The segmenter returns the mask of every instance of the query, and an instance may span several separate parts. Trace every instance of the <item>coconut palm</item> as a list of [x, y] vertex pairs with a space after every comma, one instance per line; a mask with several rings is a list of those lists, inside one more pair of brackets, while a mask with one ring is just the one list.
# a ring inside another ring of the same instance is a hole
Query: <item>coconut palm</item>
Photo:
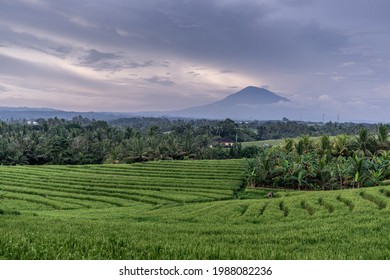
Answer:
[[320, 137], [319, 148], [321, 154], [323, 154], [330, 155], [332, 146], [331, 140], [329, 136], [328, 135], [324, 135]]
[[378, 127], [378, 133], [377, 138], [378, 136], [378, 142], [380, 149], [384, 150], [389, 148], [388, 135], [388, 125], [386, 124], [379, 124]]
[[350, 155], [350, 140], [348, 136], [344, 134], [340, 135], [339, 135], [334, 138], [332, 148], [332, 152], [334, 156], [342, 156], [346, 157]]
[[133, 139], [131, 149], [131, 157], [137, 162], [141, 162], [147, 159], [147, 147], [145, 139], [139, 134], [141, 133], [137, 133], [136, 137]]
[[365, 128], [361, 128], [358, 136], [355, 140], [356, 148], [358, 152], [362, 155], [369, 156], [371, 156], [377, 151], [378, 147], [377, 142], [372, 134], [370, 134], [368, 130]]

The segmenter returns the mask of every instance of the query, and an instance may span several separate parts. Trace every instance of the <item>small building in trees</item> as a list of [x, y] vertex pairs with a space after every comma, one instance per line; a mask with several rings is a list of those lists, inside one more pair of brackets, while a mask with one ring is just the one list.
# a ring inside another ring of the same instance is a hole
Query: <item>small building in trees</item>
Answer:
[[234, 141], [228, 138], [221, 138], [217, 140], [217, 144], [224, 147], [232, 147], [234, 145]]

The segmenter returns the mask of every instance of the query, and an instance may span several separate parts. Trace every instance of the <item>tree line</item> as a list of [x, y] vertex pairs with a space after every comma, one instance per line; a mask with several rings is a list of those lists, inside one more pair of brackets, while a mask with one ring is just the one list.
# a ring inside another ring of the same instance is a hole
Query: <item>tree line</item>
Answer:
[[[222, 122], [217, 126], [213, 126], [209, 123], [198, 122], [198, 123], [182, 121], [175, 121], [169, 126], [166, 122], [162, 130], [154, 121], [149, 120], [146, 125], [135, 128], [130, 125], [122, 125], [116, 126], [105, 121], [90, 120], [82, 117], [76, 117], [71, 120], [60, 119], [56, 118], [50, 119], [39, 119], [33, 122], [22, 121], [18, 122], [0, 122], [0, 164], [7, 165], [75, 164], [128, 163], [152, 160], [177, 159], [218, 159], [237, 158], [254, 155], [258, 149], [248, 148], [241, 148], [241, 145], [235, 145], [228, 149], [216, 144], [215, 140], [228, 134], [232, 121]], [[142, 123], [142, 119], [136, 121]]]
[[344, 134], [333, 137], [322, 135], [317, 142], [308, 136], [302, 136], [298, 140], [286, 139], [283, 146], [264, 148], [253, 158], [247, 160], [246, 169], [246, 178], [248, 186], [257, 187], [278, 187], [302, 190], [329, 190], [349, 188], [357, 188], [378, 185], [385, 181], [390, 179], [390, 144], [388, 138], [388, 125], [380, 124], [377, 128], [377, 134], [370, 133], [367, 128], [361, 128], [357, 136], [349, 136]]
[[294, 138], [303, 135], [313, 136], [330, 135], [332, 136], [342, 134], [353, 135], [357, 135], [362, 128], [366, 128], [369, 132], [374, 133], [377, 131], [377, 124], [362, 123], [314, 122], [291, 121], [285, 118], [284, 120], [262, 121], [257, 120], [245, 122], [235, 122], [230, 119], [220, 120], [198, 119], [174, 119], [172, 118], [135, 117], [131, 118], [121, 118], [113, 120], [108, 123], [116, 127], [129, 127], [141, 131], [146, 131], [153, 126], [158, 126], [161, 132], [167, 132], [175, 129], [178, 132], [188, 125], [195, 128], [199, 128], [199, 132], [204, 132], [216, 137], [220, 136], [230, 138], [234, 140], [237, 138], [238, 142], [256, 141], [263, 140], [275, 139]]
[[[243, 148], [239, 142], [246, 141], [291, 137], [304, 134], [314, 136], [327, 131], [331, 136], [341, 131], [345, 134], [355, 134], [363, 127], [369, 134], [378, 129], [377, 125], [357, 124], [342, 124], [332, 123], [320, 124], [285, 121], [251, 122], [235, 122], [231, 119], [219, 120], [208, 120], [204, 119], [194, 120], [158, 118], [127, 118], [114, 120], [109, 122], [89, 119], [79, 116], [69, 120], [56, 118], [27, 121], [0, 122], [0, 164], [7, 165], [19, 165], [28, 164], [32, 165], [51, 164], [90, 164], [113, 163], [127, 163], [153, 160], [176, 159], [220, 159], [252, 157], [263, 151], [261, 147], [252, 146]], [[226, 149], [215, 141], [220, 138], [227, 138], [238, 143]]]

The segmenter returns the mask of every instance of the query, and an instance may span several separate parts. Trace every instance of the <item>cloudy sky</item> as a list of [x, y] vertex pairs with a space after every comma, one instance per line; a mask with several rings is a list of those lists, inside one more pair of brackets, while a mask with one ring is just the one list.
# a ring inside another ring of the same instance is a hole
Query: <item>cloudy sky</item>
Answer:
[[168, 110], [206, 104], [223, 98], [249, 85], [264, 87], [289, 99], [295, 107], [310, 108], [328, 120], [335, 120], [338, 113], [341, 120], [371, 120], [390, 121], [390, 116], [387, 112], [390, 104], [390, 0], [163, 0], [0, 0], [0, 106], [49, 107], [68, 110], [120, 111]]

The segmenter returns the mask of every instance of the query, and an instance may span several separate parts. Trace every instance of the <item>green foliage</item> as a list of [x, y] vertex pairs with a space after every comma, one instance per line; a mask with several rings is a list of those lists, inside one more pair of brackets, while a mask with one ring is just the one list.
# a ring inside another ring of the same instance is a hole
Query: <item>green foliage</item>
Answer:
[[[36, 120], [37, 124], [31, 125], [24, 121], [4, 123], [0, 121], [0, 164], [7, 165], [77, 164], [124, 163], [168, 159], [219, 159], [253, 157], [261, 148], [249, 141], [268, 139], [282, 139], [288, 137], [301, 137], [296, 141], [286, 139], [285, 150], [288, 154], [295, 149], [301, 154], [309, 152], [315, 148], [321, 150], [321, 154], [333, 154], [345, 156], [351, 156], [353, 150], [359, 150], [366, 155], [388, 150], [387, 125], [319, 123], [308, 123], [288, 121], [271, 121], [235, 122], [229, 119], [223, 120], [171, 120], [164, 118], [131, 118], [114, 120], [110, 122], [91, 120], [80, 117], [76, 117], [71, 120], [57, 119], [42, 119]], [[329, 147], [329, 136], [320, 137], [321, 146], [317, 148], [311, 136], [336, 135], [341, 133], [360, 136], [353, 143], [349, 140], [350, 136], [338, 137], [333, 146]], [[230, 148], [215, 148], [216, 141], [222, 137], [226, 137], [239, 143]], [[378, 133], [377, 138], [373, 137], [373, 133]]]
[[285, 138], [284, 149], [286, 153], [288, 153], [292, 152], [294, 148], [295, 144], [294, 145], [294, 140], [289, 138], [287, 138], [286, 140]]
[[[26, 166], [0, 167], [0, 174], [2, 178], [0, 186], [6, 192], [3, 196], [6, 201], [24, 201], [28, 209], [34, 209], [34, 205], [39, 209], [72, 209], [114, 206], [128, 206], [137, 201], [151, 205], [168, 204], [220, 200], [233, 198], [233, 193], [242, 186], [242, 160], [219, 161], [190, 161], [176, 162], [170, 161], [158, 162], [158, 161], [128, 165], [109, 165], [57, 166], [40, 166], [32, 167]], [[217, 167], [219, 172], [214, 172]]]
[[331, 135], [333, 136], [342, 134], [355, 135], [359, 134], [359, 131], [363, 128], [367, 129], [371, 133], [377, 133], [378, 129], [378, 126], [374, 124], [339, 123], [334, 123], [330, 122], [326, 123], [309, 123], [284, 120], [286, 121], [256, 121], [246, 124], [245, 127], [250, 128], [255, 128], [257, 132], [256, 140], [279, 139], [301, 137], [302, 135], [306, 135], [314, 137], [318, 137], [324, 135]]
[[284, 201], [281, 201], [279, 204], [279, 209], [283, 212], [283, 216], [286, 217], [289, 215], [289, 208], [286, 206]]
[[320, 154], [327, 155], [328, 157], [331, 153], [332, 149], [332, 145], [331, 138], [327, 135], [323, 135], [320, 137], [320, 141], [319, 148]]
[[386, 124], [379, 124], [378, 127], [378, 142], [380, 149], [387, 150], [385, 149], [389, 149], [388, 132], [388, 125]]
[[383, 209], [386, 208], [387, 204], [384, 200], [377, 196], [363, 191], [363, 192], [360, 193], [361, 197], [374, 203], [378, 206], [379, 209]]
[[345, 135], [341, 135], [331, 138], [328, 136], [322, 136], [318, 142], [314, 142], [310, 137], [304, 136], [295, 141], [291, 139], [286, 139], [283, 147], [273, 147], [265, 149], [257, 154], [253, 160], [248, 161], [246, 177], [248, 184], [252, 186], [267, 187], [271, 186], [285, 188], [313, 190], [330, 190], [380, 185], [384, 181], [390, 179], [390, 153], [386, 150], [378, 150], [379, 145], [371, 143], [376, 139], [365, 129], [361, 129], [359, 136], [353, 138]]
[[310, 204], [305, 201], [302, 201], [301, 203], [301, 207], [307, 211], [310, 216], [314, 215], [315, 211], [315, 209]]
[[349, 208], [350, 212], [351, 210], [352, 212], [355, 207], [355, 205], [353, 201], [349, 199], [345, 198], [340, 195], [338, 195], [337, 198], [337, 200], [341, 202], [346, 205]]
[[[254, 259], [388, 259], [390, 251], [388, 214], [390, 209], [386, 206], [390, 198], [390, 186], [323, 192], [304, 192], [273, 190], [276, 195], [270, 199], [265, 196], [269, 189], [247, 189], [243, 194], [246, 200], [234, 199], [233, 193], [242, 183], [243, 160], [205, 161], [188, 161], [156, 161], [131, 164], [67, 166], [52, 165], [38, 166], [0, 166], [1, 181], [0, 186], [6, 192], [0, 203], [0, 258], [17, 260], [68, 259], [128, 259]], [[302, 170], [306, 170], [305, 162], [313, 160], [311, 153], [300, 163]], [[270, 161], [278, 162], [279, 158], [267, 151]]]
[[390, 197], [390, 191], [388, 190], [381, 189], [380, 192], [386, 196], [386, 197]]
[[321, 196], [318, 200], [319, 205], [325, 207], [329, 213], [333, 213], [335, 209], [334, 205], [327, 202], [326, 202]]

